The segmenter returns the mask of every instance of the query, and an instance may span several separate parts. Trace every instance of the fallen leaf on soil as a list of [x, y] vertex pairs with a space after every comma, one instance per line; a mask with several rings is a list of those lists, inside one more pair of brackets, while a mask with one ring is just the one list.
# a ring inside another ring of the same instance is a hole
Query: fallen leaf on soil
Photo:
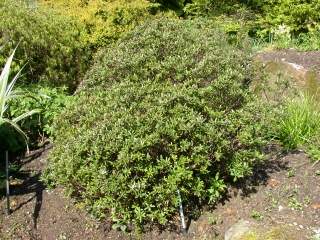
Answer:
[[316, 209], [320, 209], [320, 203], [315, 203], [317, 204], [312, 204], [311, 207], [316, 210]]
[[235, 214], [235, 210], [231, 209], [232, 208], [228, 208], [225, 210], [226, 214], [230, 215], [234, 215]]
[[280, 183], [281, 182], [275, 179], [269, 179], [267, 185], [273, 188], [279, 185]]
[[10, 183], [11, 186], [15, 186], [21, 184], [22, 184], [23, 181], [22, 180], [18, 180], [14, 179], [16, 180], [11, 180]]
[[10, 203], [10, 207], [16, 207], [17, 205], [17, 201], [13, 200], [11, 200]]

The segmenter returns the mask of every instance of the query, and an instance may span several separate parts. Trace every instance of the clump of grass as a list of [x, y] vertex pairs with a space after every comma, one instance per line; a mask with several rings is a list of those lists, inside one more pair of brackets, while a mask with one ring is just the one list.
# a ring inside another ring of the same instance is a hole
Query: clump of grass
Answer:
[[276, 37], [270, 34], [271, 35], [267, 38], [261, 38], [257, 37], [252, 39], [253, 47], [255, 50], [276, 49], [286, 49], [291, 48], [296, 49], [302, 51], [306, 51], [319, 50], [320, 48], [320, 31], [312, 31], [314, 32], [302, 33], [298, 34], [300, 35], [295, 36], [288, 34], [281, 35]]
[[319, 135], [320, 137], [320, 109], [315, 100], [312, 96], [308, 95], [300, 95], [299, 97], [293, 100], [287, 102], [284, 107], [282, 116], [280, 117], [279, 126], [275, 129], [277, 129], [277, 137], [286, 149], [291, 150], [295, 149], [299, 147], [305, 147], [312, 142], [312, 139]]
[[291, 235], [293, 234], [284, 226], [280, 226], [282, 227], [271, 227], [267, 232], [266, 229], [257, 229], [246, 234], [239, 239], [241, 240], [296, 240], [297, 238]]

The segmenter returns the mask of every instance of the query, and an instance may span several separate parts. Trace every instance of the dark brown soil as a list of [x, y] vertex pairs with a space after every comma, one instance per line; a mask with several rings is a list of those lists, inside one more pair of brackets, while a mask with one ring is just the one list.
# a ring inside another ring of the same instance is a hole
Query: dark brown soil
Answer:
[[313, 164], [304, 153], [300, 152], [273, 156], [262, 165], [256, 168], [252, 177], [229, 189], [229, 193], [224, 200], [211, 210], [202, 211], [198, 220], [191, 219], [187, 235], [182, 235], [177, 232], [153, 230], [140, 235], [132, 234], [125, 234], [111, 229], [110, 224], [106, 222], [100, 223], [88, 214], [70, 199], [64, 196], [62, 189], [47, 190], [38, 179], [45, 164], [48, 150], [44, 151], [33, 153], [35, 157], [28, 157], [24, 159], [20, 174], [11, 180], [11, 206], [12, 212], [10, 216], [5, 216], [5, 198], [1, 199], [0, 216], [0, 239], [59, 239], [73, 239], [77, 240], [96, 239], [215, 239], [222, 239], [226, 230], [240, 219], [245, 219], [250, 221], [266, 230], [276, 226], [285, 226], [298, 239], [307, 239], [314, 234], [314, 230], [320, 228], [320, 170], [320, 164]]

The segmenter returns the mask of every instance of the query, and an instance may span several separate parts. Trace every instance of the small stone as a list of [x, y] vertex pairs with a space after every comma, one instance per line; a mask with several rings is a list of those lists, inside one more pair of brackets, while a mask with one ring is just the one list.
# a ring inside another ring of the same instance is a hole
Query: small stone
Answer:
[[304, 228], [303, 225], [299, 225], [299, 228], [302, 229]]
[[311, 207], [315, 210], [320, 209], [320, 203], [314, 203], [316, 204], [312, 204]]
[[13, 208], [17, 206], [17, 201], [16, 200], [12, 200], [10, 203], [10, 207], [14, 207]]
[[241, 220], [239, 221], [228, 229], [225, 233], [225, 235], [224, 240], [236, 240], [241, 239], [242, 236], [247, 233], [250, 232], [251, 224], [249, 221], [243, 220]]
[[320, 235], [320, 228], [316, 229], [313, 230], [315, 233]]
[[281, 212], [284, 208], [284, 207], [280, 205], [279, 204], [278, 211]]
[[293, 222], [293, 225], [295, 226], [299, 225], [295, 222]]

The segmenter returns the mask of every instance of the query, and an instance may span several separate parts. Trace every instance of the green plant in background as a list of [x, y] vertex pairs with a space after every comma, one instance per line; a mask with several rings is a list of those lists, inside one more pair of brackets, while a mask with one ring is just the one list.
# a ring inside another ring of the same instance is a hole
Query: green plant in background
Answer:
[[302, 49], [319, 49], [319, 0], [314, 1], [300, 0], [222, 0], [172, 0], [168, 1], [160, 0], [132, 0], [128, 1], [118, 0], [113, 1], [93, 0], [84, 2], [80, 0], [64, 1], [66, 0], [39, 0], [39, 7], [42, 9], [48, 9], [48, 7], [65, 16], [71, 16], [82, 25], [84, 25], [83, 38], [87, 44], [95, 48], [107, 45], [124, 36], [135, 27], [148, 20], [164, 16], [171, 18], [183, 17], [184, 18], [194, 18], [203, 17], [213, 20], [213, 25], [219, 25], [235, 37], [241, 38], [245, 35], [251, 36], [255, 42], [259, 42], [260, 47], [267, 45], [268, 47], [285, 48], [292, 47]]
[[264, 32], [276, 30], [281, 26], [285, 26], [285, 27], [290, 29], [290, 33], [294, 34], [298, 34], [304, 32], [311, 32], [319, 29], [320, 9], [320, 0], [315, 0], [311, 1], [307, 0], [261, 0], [260, 7], [261, 5], [262, 15], [259, 22]]
[[72, 17], [81, 24], [85, 25], [85, 41], [91, 46], [95, 48], [108, 45], [123, 36], [135, 27], [147, 20], [159, 17], [157, 15], [164, 15], [174, 17], [174, 13], [169, 11], [165, 12], [159, 12], [159, 4], [152, 3], [145, 0], [118, 0], [114, 1], [96, 0], [85, 1], [79, 0], [39, 0], [39, 6], [45, 9], [51, 8], [63, 15]]
[[259, 221], [263, 220], [264, 216], [262, 215], [263, 214], [255, 210], [252, 210], [251, 215], [252, 218]]
[[280, 116], [280, 120], [279, 127], [276, 131], [277, 137], [286, 149], [295, 149], [309, 143], [310, 140], [316, 136], [319, 136], [320, 130], [320, 124], [319, 120], [320, 116], [320, 110], [317, 102], [312, 96], [306, 95], [302, 95], [298, 98], [290, 101], [288, 101], [283, 110], [283, 115]]
[[252, 77], [250, 55], [241, 46], [228, 43], [228, 38], [221, 30], [210, 27], [206, 21], [183, 21], [160, 19], [139, 27], [124, 38], [99, 53], [92, 69], [88, 72], [81, 88], [78, 93], [54, 122], [54, 141], [55, 147], [49, 158], [49, 166], [43, 179], [50, 185], [61, 184], [80, 201], [84, 202], [90, 211], [100, 218], [111, 217], [118, 227], [132, 222], [139, 226], [147, 222], [165, 224], [177, 211], [178, 198], [176, 193], [179, 188], [185, 208], [192, 207], [194, 201], [215, 203], [223, 193], [229, 180], [236, 180], [250, 174], [254, 164], [261, 159], [262, 130], [260, 106], [249, 91], [249, 83]]
[[[85, 40], [85, 26], [76, 21], [70, 17], [61, 15], [56, 12], [49, 9], [35, 8], [31, 8], [23, 1], [4, 0], [6, 1], [0, 1], [0, 45], [3, 45], [2, 53], [6, 55], [19, 43], [19, 49], [17, 49], [13, 63], [11, 68], [13, 73], [17, 73], [25, 63], [27, 63], [21, 76], [21, 81], [27, 84], [40, 82], [50, 86], [67, 86], [71, 92], [76, 88], [88, 66], [92, 52]], [[5, 59], [0, 57], [0, 66], [4, 63]]]
[[297, 45], [299, 49], [306, 51], [315, 50], [319, 50], [320, 48], [320, 30], [316, 30], [318, 31], [314, 31], [307, 33], [300, 33], [294, 40], [294, 44], [296, 47]]
[[[13, 88], [18, 78], [19, 78], [20, 72], [15, 75], [11, 82], [9, 82], [10, 70], [14, 55], [16, 50], [15, 49], [8, 59], [1, 73], [0, 78], [0, 128], [7, 127], [12, 127], [18, 132], [27, 140], [27, 136], [20, 128], [17, 123], [30, 116], [40, 111], [34, 109], [17, 116], [12, 119], [6, 118], [7, 111], [9, 102], [13, 99], [22, 97], [21, 93], [17, 92]], [[2, 139], [2, 143], [6, 142]], [[28, 148], [28, 145], [26, 140], [26, 144]]]
[[32, 110], [33, 109], [41, 109], [40, 113], [31, 117], [20, 122], [21, 129], [28, 134], [30, 140], [30, 144], [33, 145], [38, 146], [44, 143], [47, 139], [47, 138], [52, 136], [52, 125], [54, 117], [63, 110], [68, 101], [73, 96], [68, 96], [66, 93], [67, 88], [53, 88], [42, 86], [38, 84], [33, 84], [31, 85], [18, 87], [17, 89], [25, 92], [28, 97], [19, 100], [15, 99], [11, 101], [10, 107], [8, 110], [8, 116], [15, 117], [19, 115], [23, 112]]

